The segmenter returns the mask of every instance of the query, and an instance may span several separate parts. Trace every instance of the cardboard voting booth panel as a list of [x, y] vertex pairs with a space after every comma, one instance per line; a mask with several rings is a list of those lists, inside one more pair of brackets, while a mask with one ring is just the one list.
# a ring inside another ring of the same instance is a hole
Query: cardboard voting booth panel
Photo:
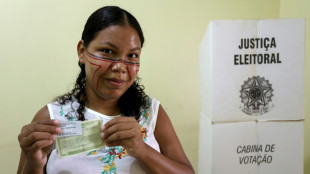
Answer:
[[202, 174], [272, 174], [276, 173], [287, 174], [303, 174], [303, 131], [304, 109], [304, 59], [305, 19], [276, 19], [278, 20], [211, 21], [204, 36], [200, 47], [199, 56], [201, 108], [200, 124], [199, 163], [198, 172]]
[[288, 122], [282, 121], [252, 121], [242, 122], [220, 123], [212, 124], [211, 120], [202, 114], [201, 115], [201, 125], [203, 128], [200, 133], [200, 140], [205, 140], [200, 142], [199, 153], [199, 173], [204, 174], [279, 174], [303, 174], [303, 121], [292, 121]]
[[215, 122], [239, 121], [254, 120], [298, 120], [304, 118], [304, 86], [303, 82], [304, 78], [304, 53], [305, 21], [302, 19], [284, 19], [282, 20], [264, 20], [258, 21], [254, 20], [244, 21], [214, 21], [210, 22], [202, 42], [200, 49], [200, 56], [199, 60], [201, 84], [201, 109], [209, 118]]

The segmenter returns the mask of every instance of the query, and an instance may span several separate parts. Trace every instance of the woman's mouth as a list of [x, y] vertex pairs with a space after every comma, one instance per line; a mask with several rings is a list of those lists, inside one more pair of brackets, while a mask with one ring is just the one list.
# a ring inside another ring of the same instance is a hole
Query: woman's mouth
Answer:
[[107, 79], [107, 80], [111, 86], [112, 85], [114, 87], [118, 87], [122, 86], [125, 82], [124, 80], [114, 78], [111, 78]]

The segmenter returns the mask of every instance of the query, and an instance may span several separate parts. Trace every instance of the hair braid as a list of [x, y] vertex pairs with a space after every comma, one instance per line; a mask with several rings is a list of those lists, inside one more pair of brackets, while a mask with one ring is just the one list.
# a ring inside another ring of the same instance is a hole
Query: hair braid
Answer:
[[73, 97], [77, 99], [79, 104], [79, 106], [77, 110], [78, 116], [78, 120], [84, 121], [85, 120], [84, 113], [85, 107], [86, 93], [85, 88], [86, 90], [86, 80], [85, 65], [84, 65], [79, 62], [78, 64], [81, 69], [77, 79], [76, 80], [74, 88], [69, 92], [68, 93], [61, 96], [55, 98], [54, 101], [58, 101], [60, 104], [64, 104], [69, 101], [73, 101]]

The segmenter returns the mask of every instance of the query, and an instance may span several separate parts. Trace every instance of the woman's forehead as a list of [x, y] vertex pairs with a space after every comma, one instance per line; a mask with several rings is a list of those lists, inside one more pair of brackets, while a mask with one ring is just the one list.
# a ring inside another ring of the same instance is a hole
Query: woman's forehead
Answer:
[[112, 25], [100, 31], [94, 39], [93, 42], [96, 44], [101, 44], [99, 45], [108, 44], [118, 46], [122, 45], [126, 45], [132, 47], [141, 47], [141, 43], [140, 38], [136, 30], [132, 27], [128, 25], [120, 26], [122, 25]]

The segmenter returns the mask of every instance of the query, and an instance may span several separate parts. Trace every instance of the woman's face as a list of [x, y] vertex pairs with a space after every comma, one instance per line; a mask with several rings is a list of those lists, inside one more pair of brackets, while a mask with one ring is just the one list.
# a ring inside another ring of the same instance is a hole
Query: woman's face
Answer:
[[85, 48], [82, 41], [79, 42], [78, 47], [78, 51], [80, 62], [85, 65], [86, 79], [86, 88], [87, 96], [98, 96], [103, 99], [114, 100], [118, 100], [130, 86], [134, 81], [139, 70], [139, 62], [141, 51], [141, 41], [135, 29], [127, 25], [124, 26], [114, 25], [101, 30], [97, 35], [94, 40], [92, 40], [87, 48]]

